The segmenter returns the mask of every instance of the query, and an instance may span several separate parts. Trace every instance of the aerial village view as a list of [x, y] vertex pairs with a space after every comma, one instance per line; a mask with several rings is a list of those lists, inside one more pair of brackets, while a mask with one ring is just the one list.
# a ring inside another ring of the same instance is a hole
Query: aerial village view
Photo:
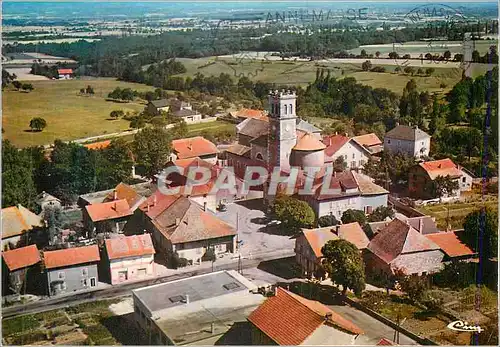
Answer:
[[2, 345], [454, 345], [498, 345], [498, 2], [402, 2], [390, 1], [275, 2], [271, 1], [212, 2], [2, 1], [2, 177], [1, 181]]

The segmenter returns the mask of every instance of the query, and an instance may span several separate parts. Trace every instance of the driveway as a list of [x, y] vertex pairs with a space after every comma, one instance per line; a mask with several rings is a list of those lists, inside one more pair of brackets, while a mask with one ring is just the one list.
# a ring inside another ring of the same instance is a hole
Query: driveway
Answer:
[[227, 211], [223, 212], [218, 212], [217, 216], [237, 229], [238, 233], [238, 239], [240, 242], [240, 251], [242, 256], [250, 258], [259, 254], [264, 254], [270, 251], [280, 250], [293, 252], [295, 244], [295, 240], [290, 238], [290, 236], [277, 235], [267, 231], [265, 227], [267, 223], [262, 199], [249, 200], [232, 203], [227, 205]]

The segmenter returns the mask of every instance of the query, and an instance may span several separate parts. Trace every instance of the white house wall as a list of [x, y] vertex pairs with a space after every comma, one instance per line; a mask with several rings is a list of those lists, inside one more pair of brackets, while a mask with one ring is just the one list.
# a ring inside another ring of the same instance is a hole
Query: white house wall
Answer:
[[[333, 156], [333, 160], [335, 160], [340, 156], [342, 156], [347, 165], [347, 168], [352, 169], [361, 167], [368, 161], [369, 157], [368, 153], [360, 148], [359, 145], [354, 144], [353, 140], [350, 140], [336, 152]], [[353, 166], [353, 161], [355, 162]]]

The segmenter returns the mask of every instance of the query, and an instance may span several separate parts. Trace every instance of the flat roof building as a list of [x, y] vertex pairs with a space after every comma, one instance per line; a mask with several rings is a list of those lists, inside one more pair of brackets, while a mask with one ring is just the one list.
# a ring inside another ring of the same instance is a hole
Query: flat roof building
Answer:
[[182, 345], [247, 344], [251, 344], [251, 328], [247, 321], [248, 315], [265, 301], [265, 297], [258, 293], [258, 287], [234, 270], [211, 273], [139, 289], [133, 291], [134, 310], [135, 318], [140, 327], [144, 329], [149, 339], [149, 344], [172, 345]]

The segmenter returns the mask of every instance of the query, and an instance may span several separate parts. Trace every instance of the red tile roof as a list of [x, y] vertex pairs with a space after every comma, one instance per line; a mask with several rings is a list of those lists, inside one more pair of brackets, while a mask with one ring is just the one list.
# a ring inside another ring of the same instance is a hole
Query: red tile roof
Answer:
[[145, 213], [149, 218], [155, 218], [177, 200], [181, 196], [177, 195], [167, 195], [163, 194], [158, 190], [144, 201], [138, 208]]
[[368, 133], [370, 134], [366, 134], [353, 137], [352, 139], [361, 145], [367, 147], [369, 147], [382, 144], [382, 141], [378, 138], [376, 134], [372, 133]]
[[181, 159], [200, 157], [200, 156], [216, 154], [218, 151], [215, 145], [211, 142], [200, 136], [190, 138], [174, 140], [172, 142], [172, 147], [174, 152], [176, 152], [178, 158]]
[[106, 245], [106, 251], [109, 259], [115, 259], [155, 254], [155, 252], [150, 234], [144, 234], [140, 235], [126, 236], [112, 239], [108, 239], [105, 241]]
[[338, 239], [338, 236], [334, 233], [335, 227], [329, 227], [313, 229], [303, 229], [302, 233], [306, 239], [314, 253], [317, 258], [323, 257], [321, 250], [324, 245], [329, 241]]
[[36, 245], [30, 245], [30, 246], [18, 248], [17, 249], [1, 252], [5, 263], [10, 271], [14, 271], [23, 268], [33, 265], [41, 261], [40, 253]]
[[83, 145], [83, 146], [90, 150], [96, 150], [106, 148], [111, 144], [111, 140], [107, 140], [103, 141], [86, 144]]
[[107, 195], [103, 202], [109, 202], [115, 200], [115, 193], [116, 195], [116, 200], [126, 200], [128, 204], [131, 208], [144, 198], [136, 192], [133, 187], [123, 183], [119, 183], [114, 190]]
[[250, 109], [244, 108], [233, 114], [237, 117], [240, 118], [248, 118], [263, 119], [267, 119], [267, 116], [266, 116], [264, 111], [260, 110]]
[[439, 160], [423, 162], [419, 164], [427, 173], [432, 180], [439, 176], [443, 176], [460, 177], [462, 174], [455, 164], [448, 158]]
[[338, 314], [319, 302], [306, 299], [281, 288], [277, 288], [277, 295], [270, 297], [261, 305], [249, 315], [248, 320], [271, 339], [279, 345], [300, 345], [318, 328], [324, 324], [330, 325], [353, 334], [361, 334], [364, 332], [353, 323]]
[[71, 69], [65, 68], [67, 69], [60, 69], [56, 70], [58, 71], [58, 74], [73, 74], [73, 70]]
[[91, 219], [94, 222], [119, 218], [132, 215], [132, 212], [126, 199], [121, 199], [123, 200], [119, 200], [108, 202], [100, 203], [84, 206]]
[[293, 148], [293, 150], [304, 151], [316, 151], [325, 149], [326, 147], [317, 137], [310, 133], [307, 133], [301, 137]]
[[389, 264], [401, 254], [435, 250], [440, 249], [438, 245], [433, 242], [425, 236], [421, 234], [408, 224], [398, 219], [394, 219], [386, 226], [381, 228], [368, 245], [368, 249], [387, 264]]
[[347, 143], [350, 139], [350, 138], [345, 136], [339, 135], [334, 135], [332, 136], [327, 136], [323, 137], [323, 142], [326, 146], [325, 153], [327, 156], [331, 157]]
[[366, 234], [361, 227], [358, 222], [352, 222], [354, 223], [343, 224], [339, 226], [338, 232], [338, 236], [342, 239], [346, 240], [354, 244], [357, 248], [361, 250], [366, 248], [370, 241]]
[[98, 246], [96, 245], [81, 247], [71, 248], [53, 251], [47, 251], [43, 253], [45, 267], [48, 269], [61, 267], [65, 267], [74, 265], [99, 261], [100, 259]]
[[439, 233], [431, 234], [425, 236], [435, 243], [450, 257], [456, 257], [470, 255], [474, 255], [475, 253], [471, 248], [460, 240], [461, 232], [443, 232]]

